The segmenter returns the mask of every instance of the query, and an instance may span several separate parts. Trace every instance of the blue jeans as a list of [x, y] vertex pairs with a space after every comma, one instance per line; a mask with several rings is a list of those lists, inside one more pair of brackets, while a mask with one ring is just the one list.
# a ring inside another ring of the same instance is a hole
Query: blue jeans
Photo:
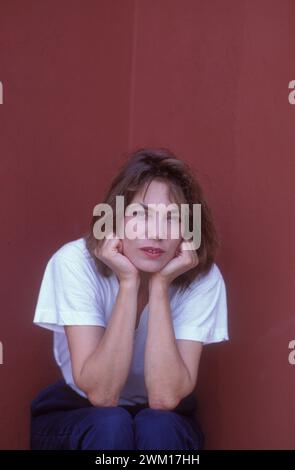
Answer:
[[31, 403], [31, 450], [63, 449], [96, 450], [137, 450], [199, 450], [203, 448], [204, 436], [195, 415], [197, 404], [195, 396], [192, 394], [184, 398], [174, 410], [161, 410], [149, 408], [147, 403], [133, 406], [121, 405], [114, 407], [94, 407], [89, 400], [79, 395], [62, 379], [41, 391]]

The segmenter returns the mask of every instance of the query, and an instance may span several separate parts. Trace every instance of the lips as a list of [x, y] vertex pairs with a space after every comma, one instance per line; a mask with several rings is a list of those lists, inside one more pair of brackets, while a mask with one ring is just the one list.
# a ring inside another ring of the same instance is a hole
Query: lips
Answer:
[[157, 254], [164, 253], [164, 249], [163, 251], [162, 249], [149, 246], [141, 248], [141, 250], [152, 253]]
[[139, 249], [142, 251], [143, 251], [146, 256], [152, 259], [158, 258], [165, 252], [162, 249], [149, 246]]

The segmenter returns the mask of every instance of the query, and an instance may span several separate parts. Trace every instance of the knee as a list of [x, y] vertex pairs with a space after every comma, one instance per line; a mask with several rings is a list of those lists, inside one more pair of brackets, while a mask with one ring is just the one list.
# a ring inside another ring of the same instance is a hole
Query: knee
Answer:
[[106, 434], [109, 430], [113, 433], [116, 429], [119, 430], [128, 426], [132, 425], [132, 418], [129, 412], [123, 408], [119, 407], [95, 407], [90, 409], [88, 414], [85, 417], [82, 424], [86, 424], [92, 428], [103, 430]]
[[137, 413], [135, 417], [135, 421], [140, 421], [144, 419], [146, 421], [151, 421], [153, 422], [161, 420], [162, 421], [169, 421], [173, 420], [174, 414], [175, 413], [171, 410], [167, 410], [150, 408], [149, 407], [141, 410]]
[[101, 408], [94, 408], [79, 422], [78, 426], [80, 439], [79, 444], [79, 448], [86, 449], [94, 449], [99, 450], [104, 449], [108, 450], [119, 449], [134, 449], [134, 443], [133, 420], [129, 412], [123, 408], [119, 407], [103, 407]]
[[138, 412], [134, 419], [135, 431], [135, 437], [137, 448], [142, 449], [192, 449], [197, 450], [202, 448], [201, 437], [198, 429], [193, 425], [192, 421], [178, 414], [171, 410], [163, 410], [147, 408]]
[[149, 408], [145, 408], [137, 413], [134, 419], [135, 426], [140, 427], [144, 426], [145, 429], [150, 429], [157, 434], [157, 431], [163, 432], [163, 428], [171, 429], [171, 426], [175, 420], [175, 415], [172, 411], [168, 410], [155, 409]]

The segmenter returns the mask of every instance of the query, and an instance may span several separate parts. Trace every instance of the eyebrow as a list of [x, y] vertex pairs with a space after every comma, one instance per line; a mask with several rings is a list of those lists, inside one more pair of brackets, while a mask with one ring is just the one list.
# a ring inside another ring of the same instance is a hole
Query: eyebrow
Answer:
[[[148, 206], [147, 204], [139, 202], [140, 205], [146, 210], [150, 209], [151, 211], [151, 208], [154, 212], [154, 208]], [[173, 208], [173, 209], [166, 212], [171, 212], [173, 214], [178, 214], [179, 212], [178, 207], [177, 209]]]

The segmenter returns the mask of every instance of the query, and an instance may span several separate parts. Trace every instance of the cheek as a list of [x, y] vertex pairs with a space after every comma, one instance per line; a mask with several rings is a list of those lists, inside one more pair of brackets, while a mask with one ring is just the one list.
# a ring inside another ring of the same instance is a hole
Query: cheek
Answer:
[[170, 242], [168, 249], [168, 251], [167, 249], [170, 258], [174, 257], [176, 254], [176, 252], [179, 248], [181, 241], [174, 240], [173, 242]]
[[137, 239], [146, 239], [145, 234], [147, 227], [147, 223], [144, 217], [139, 217], [125, 216], [124, 223], [124, 234], [128, 241], [132, 242]]
[[135, 252], [135, 244], [133, 240], [130, 240], [126, 238], [122, 240], [123, 254], [129, 257], [130, 256]]
[[122, 240], [122, 244], [123, 252], [124, 254], [128, 252], [129, 250], [129, 240], [127, 240], [126, 238]]

